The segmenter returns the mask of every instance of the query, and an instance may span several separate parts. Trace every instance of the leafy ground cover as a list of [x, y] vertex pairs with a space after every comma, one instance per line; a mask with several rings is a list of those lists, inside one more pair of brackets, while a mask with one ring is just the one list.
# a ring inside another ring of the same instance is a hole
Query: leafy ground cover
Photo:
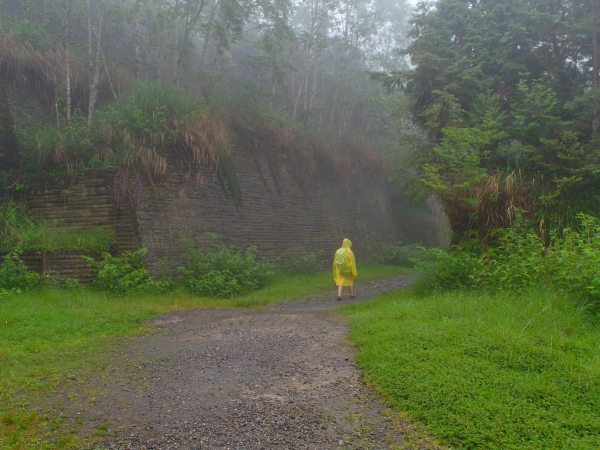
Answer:
[[[329, 289], [334, 293], [332, 277], [328, 270], [314, 275], [276, 274], [265, 288], [247, 295], [231, 299], [215, 299], [199, 297], [183, 292], [159, 293], [145, 292], [120, 296], [86, 288], [70, 289], [46, 289], [30, 291], [20, 295], [8, 295], [0, 298], [0, 447], [13, 449], [48, 448], [44, 436], [59, 427], [62, 419], [44, 408], [43, 399], [72, 380], [82, 380], [89, 374], [107, 364], [114, 351], [116, 341], [145, 332], [144, 322], [165, 312], [195, 308], [222, 307], [256, 307]], [[360, 267], [360, 280], [396, 275], [407, 271], [398, 267], [377, 265]], [[53, 445], [72, 448], [74, 444], [68, 436]]]
[[359, 363], [368, 382], [373, 384], [392, 404], [426, 426], [449, 445], [459, 448], [528, 449], [554, 448], [587, 449], [600, 447], [600, 419], [597, 413], [600, 402], [600, 339], [593, 309], [579, 305], [557, 291], [529, 290], [517, 295], [507, 292], [496, 295], [478, 292], [450, 292], [423, 296], [414, 288], [382, 297], [374, 302], [349, 306], [343, 309], [351, 321], [351, 335], [359, 350]]

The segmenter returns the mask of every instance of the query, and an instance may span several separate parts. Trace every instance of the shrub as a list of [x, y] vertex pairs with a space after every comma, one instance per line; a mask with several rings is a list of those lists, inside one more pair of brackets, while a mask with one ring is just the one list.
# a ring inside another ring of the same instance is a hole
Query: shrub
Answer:
[[436, 258], [436, 263], [421, 266], [425, 274], [425, 287], [430, 288], [452, 289], [462, 287], [483, 289], [489, 291], [515, 290], [520, 291], [541, 285], [545, 285], [566, 291], [586, 301], [600, 302], [600, 272], [597, 265], [600, 260], [600, 220], [580, 213], [578, 229], [567, 228], [553, 233], [547, 241], [526, 224], [520, 224], [513, 228], [498, 231], [497, 245], [482, 253], [462, 247], [455, 247], [451, 251], [431, 250], [427, 252]]
[[267, 260], [257, 261], [257, 246], [250, 246], [244, 250], [231, 246], [222, 245], [212, 241], [206, 249], [196, 249], [190, 241], [186, 239], [186, 266], [179, 268], [183, 282], [191, 292], [202, 294], [219, 298], [229, 298], [247, 292], [259, 289], [265, 286], [275, 267], [274, 262]]
[[580, 222], [580, 230], [567, 229], [563, 231], [562, 239], [553, 238], [551, 247], [547, 250], [546, 263], [547, 273], [553, 284], [558, 287], [567, 290], [576, 295], [596, 302], [600, 301], [600, 272], [599, 268], [600, 254], [600, 223], [598, 219], [579, 213], [578, 218]]
[[92, 272], [95, 274], [94, 285], [102, 289], [112, 291], [118, 293], [123, 293], [151, 289], [157, 289], [162, 290], [168, 288], [168, 283], [155, 280], [143, 265], [147, 249], [143, 248], [134, 252], [126, 252], [119, 256], [113, 256], [108, 253], [103, 253], [101, 261], [97, 261], [90, 257], [82, 256], [82, 258], [90, 264]]
[[30, 272], [21, 259], [18, 252], [14, 251], [5, 256], [0, 268], [0, 293], [6, 294], [11, 293], [21, 293], [39, 286], [43, 277], [36, 273]]
[[295, 275], [312, 275], [322, 270], [322, 264], [319, 260], [323, 252], [324, 251], [318, 252], [307, 252], [295, 254], [291, 252], [287, 252], [281, 255], [281, 259], [285, 260], [291, 273]]
[[489, 290], [502, 290], [507, 287], [512, 290], [519, 290], [530, 287], [545, 281], [548, 276], [548, 268], [546, 262], [546, 249], [543, 238], [530, 229], [519, 226], [514, 228], [498, 231], [501, 235], [498, 246], [491, 248], [481, 255], [470, 276], [474, 285]]
[[473, 286], [473, 281], [471, 277], [479, 262], [479, 258], [477, 254], [466, 250], [460, 247], [456, 247], [447, 251], [437, 248], [427, 249], [423, 249], [424, 255], [429, 258], [433, 259], [433, 262], [417, 262], [416, 267], [423, 272], [424, 277], [420, 285], [427, 290], [453, 290], [463, 288], [468, 288]]
[[416, 262], [423, 259], [425, 256], [424, 249], [418, 244], [414, 244], [403, 246], [401, 242], [395, 245], [391, 245], [380, 243], [378, 245], [380, 249], [380, 254], [378, 259], [383, 263], [403, 267], [414, 267]]

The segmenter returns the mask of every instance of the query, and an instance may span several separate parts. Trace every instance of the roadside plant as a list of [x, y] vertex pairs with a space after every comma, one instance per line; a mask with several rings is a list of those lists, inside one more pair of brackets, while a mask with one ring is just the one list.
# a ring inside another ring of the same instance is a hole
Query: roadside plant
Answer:
[[585, 301], [596, 303], [600, 302], [600, 272], [597, 265], [600, 260], [600, 221], [592, 216], [579, 214], [577, 228], [567, 228], [555, 231], [547, 238], [542, 237], [526, 222], [519, 223], [513, 228], [496, 230], [492, 235], [495, 241], [494, 245], [484, 252], [478, 251], [476, 245], [465, 244], [454, 247], [448, 252], [436, 248], [426, 251], [435, 258], [435, 263], [418, 265], [425, 274], [424, 285], [427, 289], [451, 290], [458, 288], [478, 289], [491, 292], [508, 291], [523, 291], [541, 286], [545, 286], [561, 290]]
[[415, 267], [425, 275], [420, 285], [429, 291], [439, 290], [442, 291], [474, 287], [471, 276], [479, 263], [479, 254], [461, 246], [457, 246], [448, 250], [444, 250], [439, 248], [423, 249], [423, 253], [426, 259], [433, 260], [427, 262], [424, 260], [416, 263]]
[[257, 246], [251, 246], [245, 249], [228, 246], [211, 241], [206, 248], [196, 248], [192, 242], [186, 238], [186, 265], [179, 268], [183, 283], [190, 292], [220, 298], [229, 298], [264, 287], [269, 279], [274, 273], [275, 264], [269, 260], [257, 260]]
[[320, 260], [323, 250], [318, 252], [303, 252], [299, 253], [287, 252], [281, 255], [281, 259], [285, 261], [289, 261], [289, 270], [292, 274], [299, 275], [312, 275], [322, 270], [322, 264]]
[[417, 262], [423, 259], [425, 255], [425, 251], [420, 244], [402, 245], [402, 241], [395, 244], [390, 244], [378, 243], [380, 251], [378, 258], [379, 261], [383, 263], [403, 267], [414, 267]]
[[155, 280], [144, 266], [144, 258], [148, 250], [143, 248], [133, 252], [126, 252], [119, 256], [113, 256], [108, 253], [103, 253], [101, 261], [97, 261], [92, 257], [82, 256], [83, 259], [89, 263], [92, 271], [96, 275], [93, 284], [101, 289], [110, 291], [121, 294], [152, 289], [163, 290], [169, 287], [168, 284], [159, 280]]
[[563, 230], [562, 237], [553, 239], [552, 246], [548, 251], [546, 258], [546, 265], [549, 277], [551, 277], [553, 284], [572, 293], [597, 303], [600, 299], [600, 272], [599, 268], [600, 254], [600, 221], [592, 216], [578, 213], [579, 230], [568, 228]]
[[77, 289], [81, 288], [81, 286], [78, 280], [73, 278], [66, 278], [62, 280], [62, 284], [61, 287], [65, 289]]
[[4, 257], [0, 269], [0, 293], [5, 294], [19, 294], [40, 286], [42, 279], [42, 275], [29, 271], [25, 264], [19, 257], [20, 252], [14, 251]]
[[502, 290], [506, 288], [513, 290], [528, 288], [545, 281], [548, 277], [547, 257], [548, 253], [543, 238], [532, 229], [518, 223], [516, 227], [497, 230], [494, 234], [500, 234], [498, 245], [491, 248], [482, 254], [470, 277], [474, 285], [485, 289]]

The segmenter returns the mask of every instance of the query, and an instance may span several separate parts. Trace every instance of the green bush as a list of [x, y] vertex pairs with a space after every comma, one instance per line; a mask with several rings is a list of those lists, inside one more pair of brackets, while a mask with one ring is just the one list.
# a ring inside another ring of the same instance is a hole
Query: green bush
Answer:
[[579, 229], [566, 228], [560, 232], [556, 231], [546, 240], [531, 228], [521, 224], [509, 229], [498, 231], [497, 244], [484, 252], [469, 251], [464, 247], [457, 247], [448, 252], [436, 249], [427, 252], [435, 257], [435, 263], [421, 266], [425, 276], [425, 287], [445, 290], [457, 288], [474, 288], [493, 292], [505, 290], [518, 291], [538, 286], [545, 285], [568, 292], [576, 297], [598, 303], [600, 299], [600, 272], [598, 264], [600, 260], [600, 221], [590, 216], [579, 214]]
[[101, 261], [97, 261], [90, 257], [82, 256], [82, 258], [90, 264], [92, 272], [95, 274], [94, 285], [102, 289], [118, 293], [125, 293], [135, 291], [154, 289], [162, 290], [169, 287], [169, 283], [154, 279], [143, 265], [147, 249], [143, 248], [134, 252], [126, 252], [119, 256], [113, 256], [107, 253], [103, 253]]
[[481, 255], [470, 276], [475, 286], [491, 290], [502, 290], [507, 287], [512, 290], [518, 290], [534, 286], [546, 280], [548, 276], [548, 270], [546, 256], [546, 250], [543, 238], [530, 229], [519, 226], [496, 232], [501, 234], [498, 245], [490, 249]]
[[426, 262], [425, 260], [416, 263], [416, 266], [424, 275], [420, 285], [428, 291], [437, 290], [452, 290], [464, 288], [469, 288], [473, 286], [472, 275], [479, 262], [479, 258], [478, 254], [467, 250], [461, 247], [455, 247], [447, 251], [439, 248], [423, 249], [423, 253], [426, 259], [432, 259], [434, 262]]
[[318, 252], [306, 252], [295, 254], [292, 252], [287, 252], [281, 255], [280, 259], [284, 261], [285, 265], [289, 268], [289, 272], [295, 275], [312, 275], [322, 270], [322, 264], [320, 260], [323, 251]]
[[268, 260], [257, 261], [257, 246], [250, 246], [244, 250], [234, 247], [211, 242], [206, 249], [196, 249], [190, 241], [186, 239], [186, 266], [178, 268], [184, 284], [192, 292], [219, 298], [228, 298], [259, 289], [265, 286], [269, 278], [273, 275], [275, 266], [273, 262]]
[[380, 243], [378, 244], [380, 251], [378, 259], [381, 263], [386, 264], [394, 265], [402, 267], [414, 267], [416, 262], [423, 259], [425, 255], [423, 247], [418, 244], [414, 244], [403, 246], [401, 242], [395, 245]]
[[39, 286], [43, 277], [36, 273], [30, 272], [21, 259], [18, 252], [12, 252], [5, 256], [0, 267], [0, 294], [21, 293], [32, 289]]
[[577, 296], [582, 297], [597, 303], [600, 301], [600, 221], [588, 215], [578, 214], [579, 230], [568, 229], [564, 230], [560, 239], [556, 238], [552, 240], [551, 246], [546, 253], [545, 263], [548, 279], [557, 287], [566, 290]]

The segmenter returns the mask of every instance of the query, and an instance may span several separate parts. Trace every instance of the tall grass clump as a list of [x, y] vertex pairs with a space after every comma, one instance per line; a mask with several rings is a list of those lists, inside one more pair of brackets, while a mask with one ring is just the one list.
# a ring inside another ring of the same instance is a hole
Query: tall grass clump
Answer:
[[420, 296], [413, 290], [390, 294], [373, 303], [346, 308], [350, 319], [353, 339], [359, 348], [358, 361], [367, 381], [375, 385], [379, 392], [395, 406], [426, 426], [452, 448], [525, 449], [555, 448], [568, 449], [590, 449], [600, 447], [600, 418], [596, 412], [600, 400], [600, 340], [594, 311], [568, 299], [554, 289], [524, 289], [518, 296], [504, 291], [497, 294], [459, 291]]
[[166, 171], [169, 158], [188, 177], [202, 168], [209, 168], [216, 171], [221, 159], [226, 159], [230, 152], [230, 141], [226, 124], [214, 113], [210, 112], [200, 99], [172, 86], [150, 82], [135, 84], [129, 92], [116, 101], [97, 108], [91, 126], [79, 110], [75, 110], [70, 123], [59, 127], [42, 123], [27, 130], [20, 130], [26, 151], [26, 157], [31, 171], [54, 171], [67, 174], [84, 173], [93, 170], [124, 170], [129, 173], [141, 173], [151, 182]]
[[101, 156], [95, 150], [93, 140], [87, 126], [87, 120], [79, 113], [75, 113], [69, 125], [58, 128], [52, 125], [38, 124], [25, 132], [21, 132], [23, 145], [25, 150], [25, 157], [29, 164], [40, 171], [54, 171], [58, 174], [62, 172], [67, 174], [84, 172], [95, 163], [100, 161]]
[[189, 171], [204, 166], [216, 168], [220, 156], [229, 154], [229, 139], [225, 125], [215, 115], [211, 115], [197, 98], [191, 97], [182, 91], [167, 85], [151, 83], [140, 83], [124, 98], [118, 104], [110, 105], [99, 111], [96, 131], [97, 146], [107, 149], [107, 153], [114, 151], [120, 168], [138, 170], [149, 176], [163, 174], [167, 169], [167, 156], [175, 156]]
[[88, 251], [99, 254], [103, 252], [108, 252], [114, 243], [115, 237], [114, 231], [101, 229], [83, 230], [58, 229], [36, 220], [32, 217], [24, 204], [12, 201], [6, 201], [0, 204], [0, 253], [7, 253], [16, 250], [20, 252], [26, 251], [45, 250], [49, 251], [68, 250]]
[[0, 251], [7, 251], [14, 248], [22, 246], [26, 244], [26, 237], [29, 232], [36, 227], [36, 225], [23, 204], [11, 201], [0, 202]]

